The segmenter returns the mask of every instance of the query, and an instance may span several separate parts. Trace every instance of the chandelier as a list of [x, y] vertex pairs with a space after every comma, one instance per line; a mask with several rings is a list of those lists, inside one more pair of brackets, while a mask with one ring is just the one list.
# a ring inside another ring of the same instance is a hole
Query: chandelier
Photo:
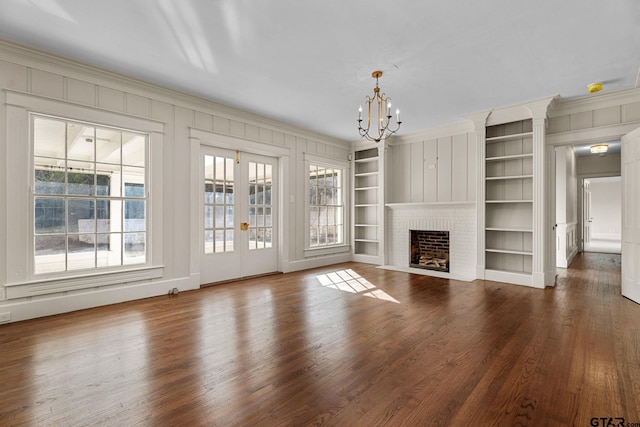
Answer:
[[399, 130], [401, 123], [399, 115], [400, 111], [396, 109], [396, 117], [395, 130], [390, 128], [392, 116], [391, 113], [391, 98], [386, 97], [384, 93], [381, 93], [378, 84], [378, 79], [383, 75], [383, 71], [374, 71], [371, 76], [376, 79], [376, 84], [373, 97], [367, 96], [366, 101], [367, 107], [366, 128], [363, 127], [362, 106], [359, 107], [358, 129], [360, 136], [370, 141], [379, 142], [394, 134]]

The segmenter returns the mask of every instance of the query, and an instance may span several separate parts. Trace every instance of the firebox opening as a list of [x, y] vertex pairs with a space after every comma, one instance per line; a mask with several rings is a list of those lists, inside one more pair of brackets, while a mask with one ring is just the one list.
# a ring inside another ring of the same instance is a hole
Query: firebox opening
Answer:
[[449, 231], [410, 230], [410, 267], [439, 271], [444, 272], [449, 272]]

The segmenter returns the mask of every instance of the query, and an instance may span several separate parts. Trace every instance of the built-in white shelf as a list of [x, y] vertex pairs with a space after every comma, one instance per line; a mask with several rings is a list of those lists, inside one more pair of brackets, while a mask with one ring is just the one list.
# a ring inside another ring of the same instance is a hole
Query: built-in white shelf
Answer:
[[488, 231], [498, 231], [511, 232], [515, 232], [532, 233], [533, 229], [524, 228], [504, 227], [486, 227], [485, 230]]
[[422, 202], [410, 203], [412, 202], [404, 203], [388, 203], [384, 205], [390, 209], [399, 208], [422, 207], [437, 206], [463, 205], [474, 205], [477, 203], [474, 201], [454, 201], [450, 202]]
[[511, 176], [506, 176], [486, 177], [487, 182], [488, 181], [496, 181], [505, 180], [526, 179], [532, 179], [534, 175], [515, 175]]
[[487, 137], [486, 140], [487, 143], [517, 140], [526, 138], [531, 137], [533, 136], [533, 132], [520, 132], [522, 133], [517, 133], [500, 136], [491, 137]]
[[354, 260], [365, 262], [369, 259], [376, 263], [381, 252], [380, 233], [381, 222], [383, 221], [381, 184], [380, 163], [378, 147], [353, 152], [353, 218], [354, 223], [353, 230], [353, 236]]
[[517, 154], [500, 156], [490, 157], [485, 158], [486, 162], [493, 162], [498, 161], [513, 160], [520, 159], [533, 158], [533, 154], [531, 153], [526, 153], [522, 154]]
[[357, 163], [366, 163], [377, 162], [378, 160], [377, 156], [375, 157], [371, 157], [355, 159], [354, 162]]
[[533, 228], [533, 143], [532, 120], [521, 121], [486, 127], [485, 173], [484, 218], [486, 235], [484, 236], [485, 272], [485, 279], [528, 285], [532, 283], [532, 274], [533, 254], [532, 250]]
[[532, 251], [520, 251], [516, 250], [498, 249], [492, 249], [489, 248], [485, 249], [485, 252], [498, 253], [509, 254], [522, 255], [526, 255], [530, 256], [532, 255]]

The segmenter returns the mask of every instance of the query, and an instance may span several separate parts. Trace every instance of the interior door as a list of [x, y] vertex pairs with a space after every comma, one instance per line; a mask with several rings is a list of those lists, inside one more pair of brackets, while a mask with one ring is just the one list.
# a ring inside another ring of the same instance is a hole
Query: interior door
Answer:
[[591, 216], [591, 199], [590, 184], [588, 180], [584, 180], [583, 183], [583, 250], [586, 251], [589, 249], [589, 245], [591, 238], [591, 226], [593, 219]]
[[200, 269], [201, 284], [211, 283], [273, 272], [278, 269], [277, 243], [277, 159], [205, 146], [201, 146], [200, 163], [201, 188], [200, 209], [201, 214], [200, 221], [201, 250]]
[[621, 260], [622, 286], [622, 295], [640, 304], [640, 179], [640, 128], [622, 137], [622, 228], [622, 256]]

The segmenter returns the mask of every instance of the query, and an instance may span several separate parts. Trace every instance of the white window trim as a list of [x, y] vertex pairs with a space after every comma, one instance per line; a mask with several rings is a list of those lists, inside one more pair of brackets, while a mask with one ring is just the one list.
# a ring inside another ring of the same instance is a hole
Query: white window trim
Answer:
[[[349, 193], [350, 183], [349, 179], [350, 175], [350, 164], [346, 161], [304, 153], [304, 235], [304, 257], [307, 258], [331, 254], [346, 253], [350, 251], [350, 224]], [[308, 181], [309, 167], [311, 164], [342, 169], [343, 173], [343, 181], [342, 185], [343, 193], [344, 220], [343, 231], [343, 244], [318, 247], [310, 247], [310, 238], [309, 234], [310, 224], [310, 206], [309, 201], [310, 197]]]
[[[71, 281], [73, 290], [92, 288], [119, 283], [130, 283], [162, 277], [163, 263], [163, 221], [162, 198], [163, 180], [162, 161], [164, 124], [150, 119], [136, 117], [21, 92], [6, 90], [7, 140], [7, 158], [12, 160], [7, 165], [4, 180], [13, 184], [7, 188], [7, 199], [13, 202], [7, 206], [6, 226], [8, 246], [15, 249], [6, 253], [6, 285], [8, 298], [55, 293], [69, 290]], [[144, 264], [34, 275], [33, 241], [24, 237], [30, 236], [33, 225], [33, 199], [32, 194], [33, 158], [30, 123], [32, 113], [47, 116], [54, 116], [70, 120], [99, 124], [111, 127], [134, 130], [149, 135], [147, 175], [148, 179], [148, 213], [147, 262]]]

